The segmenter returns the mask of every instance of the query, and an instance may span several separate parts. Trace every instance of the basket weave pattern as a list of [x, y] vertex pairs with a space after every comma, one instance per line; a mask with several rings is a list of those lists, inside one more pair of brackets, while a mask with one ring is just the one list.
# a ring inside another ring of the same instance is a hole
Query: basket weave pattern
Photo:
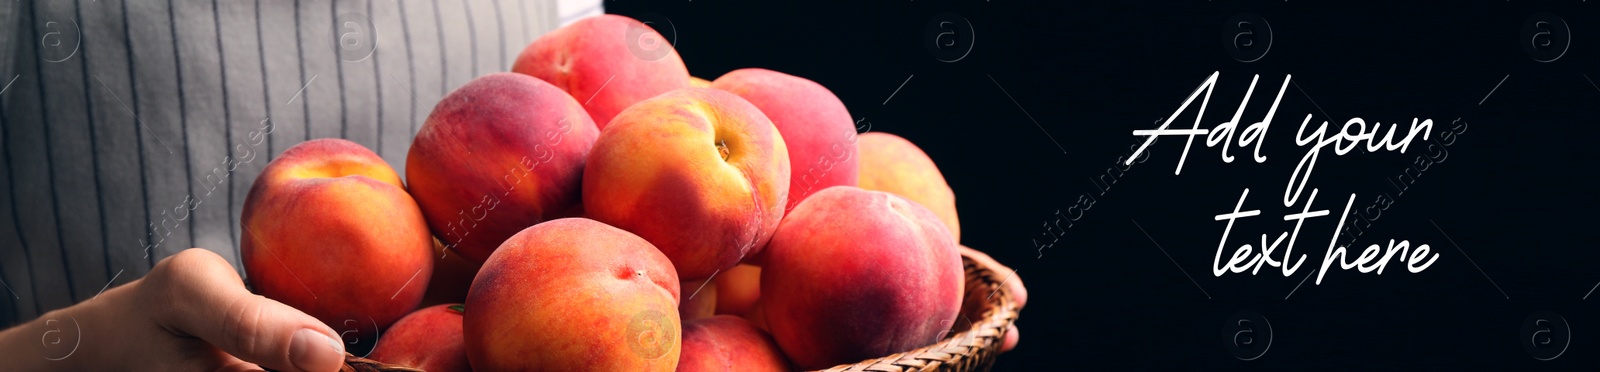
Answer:
[[[830, 372], [843, 371], [897, 372], [910, 371], [988, 371], [993, 364], [1009, 327], [1018, 318], [1018, 311], [1012, 292], [1001, 285], [1008, 274], [986, 266], [963, 254], [963, 263], [966, 280], [965, 290], [968, 294], [978, 291], [987, 294], [977, 312], [981, 317], [965, 329], [961, 329], [936, 344], [905, 352], [852, 364], [835, 366], [826, 370]], [[421, 370], [398, 365], [388, 364], [347, 354], [344, 372], [416, 372]]]
[[345, 366], [341, 367], [341, 372], [423, 372], [423, 370], [404, 366], [384, 363], [378, 361], [360, 357], [347, 353], [346, 357]]

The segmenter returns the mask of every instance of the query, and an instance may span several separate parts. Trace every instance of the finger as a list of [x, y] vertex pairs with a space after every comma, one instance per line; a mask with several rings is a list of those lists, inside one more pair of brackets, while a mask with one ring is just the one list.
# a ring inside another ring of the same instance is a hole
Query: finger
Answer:
[[1010, 290], [1019, 310], [1026, 305], [1028, 298], [1028, 292], [1023, 283], [1019, 273], [1012, 269], [1008, 278], [1003, 285]]
[[1001, 353], [1009, 352], [1015, 348], [1019, 341], [1020, 335], [1017, 327], [1014, 324], [1010, 326], [1002, 342], [1001, 349]]
[[214, 371], [218, 372], [266, 372], [261, 367], [255, 364], [239, 360], [236, 358], [225, 363]]
[[237, 273], [229, 263], [212, 252], [202, 249], [190, 249], [161, 261], [147, 277], [155, 299], [172, 310], [158, 320], [171, 329], [199, 338], [236, 357], [274, 370], [297, 371], [335, 371], [341, 367], [344, 359], [344, 348], [333, 330], [315, 318], [282, 303], [248, 292]]
[[200, 367], [183, 370], [209, 371], [222, 372], [248, 372], [265, 371], [258, 365], [244, 361], [234, 356], [228, 354], [209, 345], [203, 345], [211, 350], [208, 356], [204, 358], [196, 358], [194, 362], [201, 363]]

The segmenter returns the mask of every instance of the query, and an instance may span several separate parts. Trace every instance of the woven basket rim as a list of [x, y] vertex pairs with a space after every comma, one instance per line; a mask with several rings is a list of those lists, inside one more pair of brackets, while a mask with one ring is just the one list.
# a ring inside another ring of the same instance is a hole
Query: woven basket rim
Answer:
[[[934, 344], [904, 352], [851, 364], [838, 365], [823, 371], [986, 371], [992, 366], [1007, 332], [1019, 315], [1013, 292], [1003, 285], [1009, 274], [1000, 268], [987, 265], [963, 252], [962, 258], [966, 284], [963, 292], [963, 302], [972, 297], [973, 291], [985, 291], [984, 301], [978, 312], [981, 316], [964, 331], [956, 332]], [[347, 353], [345, 365], [341, 371], [421, 372], [419, 369], [363, 358]]]

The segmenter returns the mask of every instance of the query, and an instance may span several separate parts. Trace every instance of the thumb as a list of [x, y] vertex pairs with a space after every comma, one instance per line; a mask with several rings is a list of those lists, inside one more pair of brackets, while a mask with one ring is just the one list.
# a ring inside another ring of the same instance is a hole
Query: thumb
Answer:
[[226, 260], [205, 249], [190, 249], [163, 260], [153, 269], [147, 278], [154, 281], [152, 287], [161, 294], [154, 297], [166, 300], [163, 307], [173, 310], [161, 319], [162, 324], [185, 334], [201, 339], [234, 356], [270, 369], [289, 371], [336, 371], [343, 365], [345, 350], [336, 333], [321, 321], [287, 305], [249, 292], [236, 271]]

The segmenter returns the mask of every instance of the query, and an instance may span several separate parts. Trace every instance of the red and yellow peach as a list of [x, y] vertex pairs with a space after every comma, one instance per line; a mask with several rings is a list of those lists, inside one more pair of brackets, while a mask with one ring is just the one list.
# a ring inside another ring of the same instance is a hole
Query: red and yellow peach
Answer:
[[770, 243], [762, 271], [760, 304], [769, 330], [786, 355], [802, 368], [815, 369], [890, 355], [934, 343], [953, 325], [963, 300], [964, 274], [957, 245], [933, 212], [899, 195], [837, 185], [814, 194], [801, 203], [786, 217]]
[[475, 278], [467, 297], [464, 324], [468, 357], [475, 371], [532, 370], [673, 371], [680, 355], [679, 280], [669, 259], [637, 235], [588, 219], [567, 218], [543, 222], [515, 234], [493, 253]]
[[790, 167], [786, 144], [769, 119], [754, 106], [736, 95], [715, 89], [685, 88], [657, 96], [628, 108], [603, 129], [591, 153], [584, 174], [582, 195], [587, 217], [633, 232], [653, 244], [671, 259], [683, 280], [700, 280], [730, 268], [764, 247], [782, 218], [789, 185]]
[[358, 330], [371, 337], [417, 307], [426, 289], [433, 269], [432, 239], [419, 206], [406, 191], [396, 173], [375, 153], [353, 142], [340, 139], [317, 139], [293, 146], [267, 165], [252, 185], [242, 211], [241, 261], [257, 293], [292, 306], [331, 325], [362, 325]]
[[578, 214], [582, 174], [586, 159], [599, 130], [575, 99], [548, 83], [521, 74], [497, 73], [478, 77], [445, 96], [434, 109], [417, 134], [407, 156], [407, 180], [432, 229], [448, 247], [475, 263], [482, 263], [507, 237], [539, 222]]
[[513, 72], [529, 75], [551, 83], [578, 99], [598, 125], [603, 129], [619, 113], [635, 103], [675, 89], [690, 87], [690, 77], [681, 57], [663, 37], [648, 25], [627, 17], [615, 15], [603, 15], [581, 19], [544, 35], [522, 50], [512, 68]]
[[767, 115], [782, 136], [788, 148], [791, 170], [790, 195], [785, 207], [786, 211], [814, 192], [833, 186], [856, 186], [858, 181], [857, 136], [853, 119], [843, 103], [826, 87], [807, 79], [766, 69], [746, 68], [727, 73], [712, 82], [712, 87], [733, 93], [749, 101]]
[[912, 142], [896, 135], [878, 132], [860, 134], [857, 142], [860, 157], [859, 186], [863, 189], [888, 192], [903, 196], [924, 206], [935, 213], [948, 228], [956, 241], [960, 242], [960, 228], [954, 193], [931, 158]]

